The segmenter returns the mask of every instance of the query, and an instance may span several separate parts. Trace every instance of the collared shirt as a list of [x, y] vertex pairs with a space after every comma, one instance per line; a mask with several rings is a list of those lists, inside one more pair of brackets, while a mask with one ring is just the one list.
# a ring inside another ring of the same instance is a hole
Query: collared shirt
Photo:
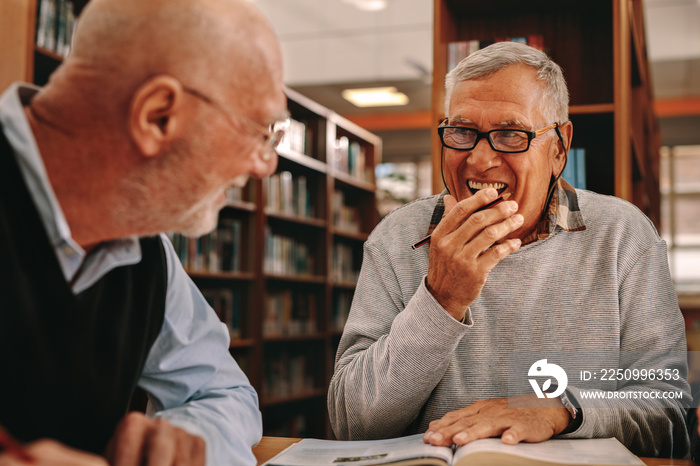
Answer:
[[[262, 427], [257, 395], [244, 374], [229, 354], [229, 333], [185, 272], [169, 240], [162, 233], [168, 274], [165, 317], [163, 327], [151, 349], [138, 385], [147, 392], [156, 417], [162, 417], [207, 441], [207, 465], [232, 464], [256, 464], [250, 448], [261, 439]], [[121, 266], [137, 263], [141, 260], [141, 251], [137, 236], [101, 243], [88, 254], [72, 239], [69, 226], [49, 181], [39, 150], [23, 109], [38, 91], [36, 87], [23, 84], [14, 84], [0, 96], [0, 125], [15, 153], [22, 175], [38, 211], [66, 280], [75, 294], [84, 291], [110, 271]]]
[[[557, 185], [549, 203], [546, 213], [530, 234], [522, 240], [522, 245], [526, 245], [546, 238], [553, 233], [557, 226], [566, 231], [581, 231], [586, 229], [586, 227], [580, 209], [576, 192], [574, 188], [562, 178], [558, 178]], [[436, 206], [433, 211], [427, 235], [431, 234], [443, 217], [445, 209], [444, 202], [444, 197], [447, 193], [446, 189], [438, 197]]]

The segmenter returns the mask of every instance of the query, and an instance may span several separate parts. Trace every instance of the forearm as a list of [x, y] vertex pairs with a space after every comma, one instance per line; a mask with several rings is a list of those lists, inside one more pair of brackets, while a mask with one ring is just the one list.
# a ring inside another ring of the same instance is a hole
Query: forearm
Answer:
[[[397, 314], [391, 323], [389, 331], [375, 340], [367, 335], [367, 320], [359, 315], [378, 315], [380, 306], [374, 298], [359, 296], [353, 305], [354, 317], [348, 322], [340, 348], [335, 373], [330, 384], [328, 400], [329, 411], [335, 434], [342, 439], [375, 439], [401, 435], [417, 416], [448, 368], [451, 356], [468, 327], [451, 318], [427, 291], [423, 283], [404, 309]], [[369, 309], [360, 309], [364, 305]]]
[[207, 394], [206, 398], [196, 399], [176, 407], [156, 412], [155, 417], [163, 418], [175, 425], [203, 438], [206, 444], [207, 465], [229, 464], [252, 465], [256, 463], [251, 449], [260, 441], [262, 434], [262, 422], [256, 394], [251, 386], [240, 386]]

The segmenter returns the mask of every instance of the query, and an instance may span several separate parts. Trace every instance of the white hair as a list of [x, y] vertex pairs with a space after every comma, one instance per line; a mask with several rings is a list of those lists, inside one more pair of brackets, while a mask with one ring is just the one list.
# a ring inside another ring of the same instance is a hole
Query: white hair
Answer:
[[521, 43], [505, 41], [495, 43], [471, 54], [460, 62], [455, 68], [446, 75], [445, 82], [445, 116], [448, 116], [451, 97], [455, 86], [460, 82], [489, 76], [509, 66], [518, 65], [526, 65], [535, 69], [539, 80], [543, 82], [542, 104], [541, 111], [546, 120], [561, 123], [568, 121], [569, 96], [567, 86], [561, 68], [544, 53], [534, 48]]

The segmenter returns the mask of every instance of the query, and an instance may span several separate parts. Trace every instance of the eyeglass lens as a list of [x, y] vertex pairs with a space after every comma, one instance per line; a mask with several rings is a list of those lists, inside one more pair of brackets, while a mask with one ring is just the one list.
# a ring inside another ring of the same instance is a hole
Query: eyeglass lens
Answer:
[[[481, 133], [481, 137], [487, 137], [493, 149], [498, 151], [507, 152], [522, 152], [529, 148], [530, 139], [527, 132], [519, 130], [500, 129], [490, 131], [486, 133]], [[442, 139], [445, 145], [454, 149], [469, 150], [473, 149], [480, 138], [479, 134], [475, 129], [456, 127], [444, 127], [442, 130]]]

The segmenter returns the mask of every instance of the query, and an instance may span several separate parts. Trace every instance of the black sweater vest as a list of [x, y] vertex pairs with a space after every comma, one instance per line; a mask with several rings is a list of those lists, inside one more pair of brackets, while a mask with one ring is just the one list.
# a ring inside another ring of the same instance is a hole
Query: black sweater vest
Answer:
[[0, 309], [0, 423], [22, 442], [47, 437], [54, 438], [68, 445], [101, 454], [120, 419], [125, 415], [149, 351], [163, 324], [167, 275], [163, 245], [159, 237], [141, 239], [142, 259], [138, 264], [113, 269], [87, 290], [75, 296], [65, 280], [53, 249], [20, 172], [14, 155], [0, 128]]

